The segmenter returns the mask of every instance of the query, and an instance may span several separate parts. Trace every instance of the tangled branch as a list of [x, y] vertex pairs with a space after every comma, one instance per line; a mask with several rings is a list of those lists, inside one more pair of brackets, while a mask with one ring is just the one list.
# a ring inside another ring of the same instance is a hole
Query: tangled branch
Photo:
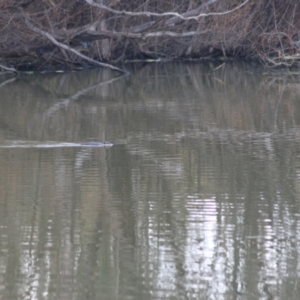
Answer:
[[162, 1], [158, 0], [108, 0], [104, 1], [88, 0], [79, 1], [75, 0], [22, 0], [14, 1], [0, 0], [0, 69], [13, 72], [31, 69], [36, 70], [71, 69], [98, 66], [125, 73], [115, 62], [133, 59], [152, 59], [165, 58], [172, 59], [209, 58], [226, 56], [255, 58], [269, 64], [293, 64], [299, 62], [300, 50], [300, 7], [297, 0], [288, 0], [284, 6], [280, 0], [269, 1], [259, 0], [198, 0], [181, 1], [179, 5], [177, 0]]

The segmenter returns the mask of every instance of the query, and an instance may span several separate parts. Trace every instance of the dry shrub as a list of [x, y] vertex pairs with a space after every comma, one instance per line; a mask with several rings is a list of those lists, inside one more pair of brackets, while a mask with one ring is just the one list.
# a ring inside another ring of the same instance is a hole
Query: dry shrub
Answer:
[[[229, 11], [242, 4], [243, 0], [209, 0], [203, 1], [163, 0], [109, 0], [97, 1], [104, 4], [108, 10], [90, 5], [86, 0], [14, 0], [0, 0], [0, 56], [4, 64], [13, 66], [20, 69], [25, 68], [44, 68], [50, 66], [72, 68], [79, 65], [84, 65], [85, 59], [51, 41], [44, 33], [50, 34], [56, 41], [73, 49], [92, 59], [111, 62], [127, 59], [163, 58], [172, 59], [230, 56], [260, 59], [272, 65], [297, 63], [300, 43], [299, 29], [300, 23], [300, 14], [298, 0], [281, 1], [277, 0], [250, 0], [238, 9], [226, 14], [215, 14], [213, 13]], [[195, 16], [202, 12], [208, 15], [197, 19], [184, 20], [175, 16], [166, 15], [167, 12], [176, 12], [185, 17]], [[149, 12], [162, 14], [160, 16], [119, 14], [109, 9], [129, 12]], [[177, 36], [171, 36], [166, 32], [173, 33]]]

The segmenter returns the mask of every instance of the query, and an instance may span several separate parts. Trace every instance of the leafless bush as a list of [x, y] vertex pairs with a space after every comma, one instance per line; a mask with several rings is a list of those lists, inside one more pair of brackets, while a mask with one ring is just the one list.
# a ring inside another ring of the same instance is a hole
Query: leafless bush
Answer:
[[300, 23], [298, 0], [279, 1], [251, 0], [206, 0], [202, 1], [192, 0], [79, 0], [0, 0], [0, 50], [1, 66], [7, 70], [62, 68], [72, 69], [77, 67], [81, 68], [90, 65], [99, 65], [121, 71], [118, 67], [108, 64], [130, 59], [162, 58], [175, 59], [226, 56], [238, 56], [256, 58], [273, 65], [285, 64], [292, 65], [299, 60], [300, 37], [298, 31]]

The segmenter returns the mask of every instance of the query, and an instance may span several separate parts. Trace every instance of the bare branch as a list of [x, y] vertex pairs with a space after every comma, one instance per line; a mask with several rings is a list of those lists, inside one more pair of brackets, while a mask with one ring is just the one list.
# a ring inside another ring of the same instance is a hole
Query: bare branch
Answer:
[[112, 13], [116, 15], [120, 15], [136, 17], [138, 16], [157, 17], [163, 17], [170, 16], [179, 18], [186, 21], [190, 20], [194, 20], [198, 21], [200, 18], [210, 16], [216, 16], [225, 15], [233, 12], [239, 9], [249, 2], [249, 0], [246, 0], [241, 4], [234, 8], [234, 9], [222, 12], [201, 13], [195, 16], [187, 17], [186, 17], [182, 14], [175, 12], [156, 13], [147, 11], [141, 12], [119, 11], [102, 4], [96, 3], [92, 0], [85, 0], [85, 2], [93, 6], [106, 11]]
[[160, 31], [144, 33], [119, 32], [109, 31], [94, 31], [88, 30], [90, 31], [86, 31], [81, 35], [79, 35], [74, 38], [74, 40], [80, 39], [81, 40], [89, 41], [96, 40], [102, 38], [111, 38], [113, 37], [118, 38], [123, 37], [133, 39], [142, 39], [144, 40], [148, 38], [160, 37], [164, 37], [166, 36], [179, 38], [196, 36], [199, 35], [209, 32], [208, 30], [202, 31], [193, 31], [180, 33], [176, 32], [168, 31]]
[[28, 69], [47, 69], [56, 70], [57, 65], [76, 68], [79, 63], [87, 62], [121, 72], [126, 72], [108, 63], [110, 61], [168, 58], [178, 59], [187, 58], [213, 58], [222, 55], [259, 59], [268, 64], [276, 65], [281, 64], [298, 65], [300, 60], [299, 0], [289, 0], [285, 6], [279, 1], [251, 0], [191, 0], [187, 1], [131, 0], [49, 0], [45, 1], [35, 0], [25, 0], [15, 1], [0, 0], [0, 57], [5, 69], [0, 66], [3, 72]]
[[100, 62], [93, 59], [87, 56], [68, 46], [56, 40], [52, 35], [47, 32], [46, 32], [41, 29], [34, 26], [29, 20], [27, 16], [26, 15], [25, 20], [25, 21], [28, 27], [35, 32], [40, 34], [48, 39], [54, 44], [59, 47], [65, 50], [69, 51], [82, 58], [94, 64], [102, 67], [107, 68], [123, 73], [128, 73], [128, 72], [112, 65], [105, 63]]
[[5, 70], [9, 72], [18, 73], [16, 69], [15, 68], [7, 67], [1, 64], [0, 63], [0, 68]]

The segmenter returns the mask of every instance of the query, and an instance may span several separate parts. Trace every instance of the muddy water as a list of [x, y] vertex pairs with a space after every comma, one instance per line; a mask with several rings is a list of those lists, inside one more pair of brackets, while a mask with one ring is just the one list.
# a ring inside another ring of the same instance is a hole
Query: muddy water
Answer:
[[[131, 66], [132, 75], [116, 78], [112, 72], [98, 70], [57, 75], [21, 76], [15, 79], [0, 77], [0, 299], [199, 299], [300, 299], [300, 79], [298, 74], [284, 71], [271, 72], [252, 65], [229, 63], [214, 71], [218, 64], [185, 64], [151, 64]], [[80, 143], [93, 141], [112, 141], [113, 147], [79, 147]]]

